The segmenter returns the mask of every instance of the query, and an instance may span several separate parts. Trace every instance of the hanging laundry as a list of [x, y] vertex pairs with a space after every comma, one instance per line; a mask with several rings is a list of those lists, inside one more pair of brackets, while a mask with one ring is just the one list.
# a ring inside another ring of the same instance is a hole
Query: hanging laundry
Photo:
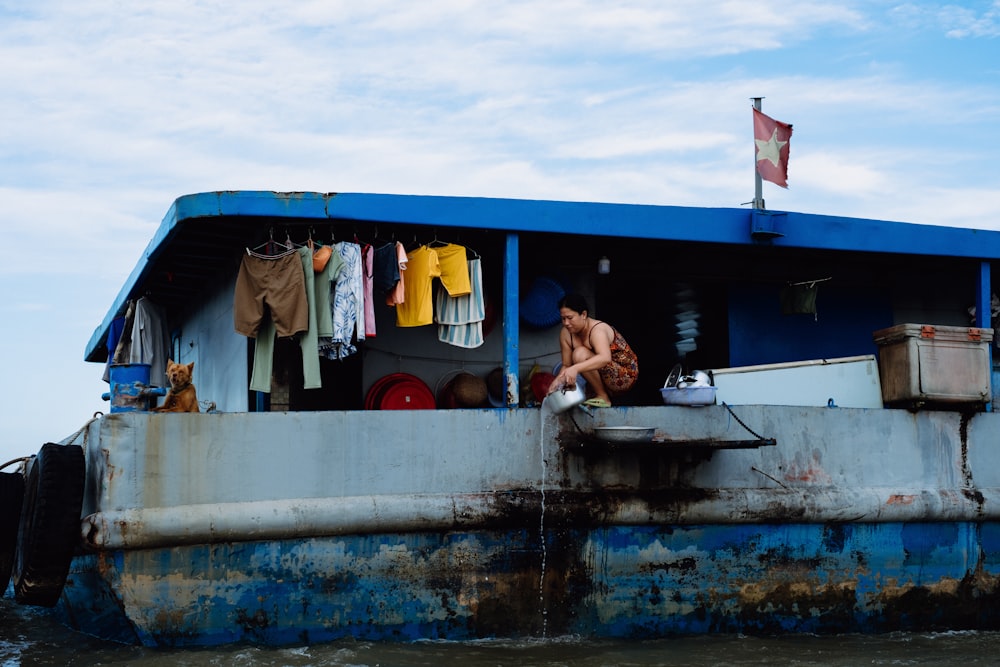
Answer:
[[376, 337], [376, 323], [374, 303], [374, 269], [373, 265], [374, 257], [374, 249], [371, 244], [367, 244], [362, 247], [361, 255], [362, 265], [363, 300], [365, 339]]
[[435, 277], [440, 276], [440, 266], [437, 253], [424, 244], [407, 254], [407, 272], [404, 290], [404, 300], [396, 305], [397, 326], [402, 327], [424, 326], [433, 322], [432, 282]]
[[397, 327], [410, 327], [433, 324], [433, 278], [438, 277], [450, 296], [468, 295], [471, 290], [465, 247], [454, 244], [447, 244], [440, 247], [421, 246], [407, 255], [408, 260], [404, 302], [397, 305]]
[[121, 335], [115, 349], [112, 361], [113, 364], [122, 364], [127, 363], [131, 355], [131, 336], [134, 323], [135, 309], [135, 300], [129, 300], [127, 304], [125, 318]]
[[332, 247], [325, 245], [319, 245], [313, 242], [310, 237], [307, 245], [312, 251], [313, 255], [313, 267], [314, 273], [322, 273], [324, 270], [332, 255]]
[[397, 279], [395, 284], [386, 296], [386, 304], [389, 306], [395, 306], [405, 302], [405, 278], [404, 273], [408, 268], [408, 257], [402, 242], [397, 242], [395, 246], [397, 270], [396, 275]]
[[783, 315], [802, 314], [812, 314], [816, 319], [817, 315], [816, 305], [818, 289], [816, 283], [798, 283], [782, 287], [780, 295], [781, 306]]
[[317, 321], [317, 312], [319, 308], [325, 307], [326, 303], [317, 303], [315, 296], [315, 284], [314, 257], [312, 249], [308, 247], [301, 247], [299, 251], [306, 291], [309, 316], [309, 325], [306, 331], [299, 339], [302, 354], [304, 389], [317, 389], [322, 387], [319, 358], [316, 352], [318, 348]]
[[436, 314], [435, 318], [438, 323], [438, 339], [442, 342], [464, 348], [476, 348], [484, 343], [483, 324], [486, 315], [482, 281], [481, 259], [475, 258], [467, 261], [467, 266], [470, 282], [470, 293], [465, 295], [451, 296], [442, 287], [437, 290], [435, 304]]
[[150, 387], [167, 387], [166, 370], [167, 361], [170, 355], [170, 336], [167, 326], [166, 316], [163, 308], [146, 297], [142, 297], [136, 302], [131, 337], [131, 349], [128, 363], [150, 364]]
[[[302, 351], [303, 377], [303, 389], [317, 389], [322, 387], [319, 359], [316, 353], [318, 346], [318, 310], [326, 307], [326, 300], [317, 304], [312, 250], [307, 247], [301, 247], [292, 255], [298, 262], [303, 282], [306, 300], [308, 320], [306, 328], [299, 337], [299, 344]], [[273, 319], [265, 315], [261, 320], [255, 341], [254, 354], [250, 385], [251, 390], [268, 393], [271, 389], [271, 381], [276, 338], [279, 334]]]
[[469, 294], [471, 290], [471, 283], [468, 270], [467, 257], [467, 251], [465, 247], [457, 244], [446, 244], [432, 249], [437, 253], [441, 269], [440, 280], [448, 291], [449, 295], [454, 297]]
[[105, 382], [110, 383], [110, 367], [114, 362], [115, 353], [125, 328], [126, 322], [125, 316], [120, 316], [113, 319], [110, 325], [106, 343], [106, 347], [108, 354], [107, 360], [102, 378]]
[[373, 288], [380, 294], [387, 294], [393, 290], [400, 279], [401, 271], [397, 248], [402, 244], [392, 243], [387, 243], [374, 249], [374, 253], [372, 270], [373, 278]]
[[344, 262], [330, 297], [330, 306], [332, 315], [333, 333], [331, 339], [320, 344], [319, 350], [327, 359], [340, 360], [356, 352], [358, 348], [351, 342], [356, 338], [359, 342], [365, 339], [363, 272], [360, 247], [357, 243], [341, 242], [334, 245], [334, 254], [339, 253]]
[[317, 308], [317, 324], [318, 350], [332, 343], [333, 332], [332, 295], [345, 263], [339, 252], [333, 252], [321, 272], [315, 274], [314, 289]]
[[275, 326], [269, 317], [265, 317], [258, 328], [257, 335], [254, 339], [254, 353], [249, 386], [249, 390], [265, 393], [270, 393], [273, 370], [273, 360], [276, 336]]
[[265, 314], [264, 305], [268, 306], [278, 334], [283, 337], [293, 336], [307, 330], [309, 323], [309, 312], [301, 261], [297, 252], [288, 252], [274, 257], [252, 254], [248, 251], [243, 257], [236, 283], [234, 298], [234, 324], [236, 332], [251, 338], [255, 337]]

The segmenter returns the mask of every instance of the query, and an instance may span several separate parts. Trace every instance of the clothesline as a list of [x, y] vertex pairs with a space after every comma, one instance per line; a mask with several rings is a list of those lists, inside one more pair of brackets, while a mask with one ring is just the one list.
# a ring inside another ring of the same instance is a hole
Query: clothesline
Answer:
[[[269, 244], [283, 246], [281, 252], [287, 252], [311, 243], [332, 245], [341, 242], [352, 242], [362, 245], [371, 245], [376, 248], [395, 245], [398, 241], [396, 232], [392, 231], [388, 240], [380, 235], [378, 225], [373, 226], [371, 240], [365, 240], [357, 225], [353, 223], [349, 226], [342, 223], [334, 223], [330, 225], [329, 241], [325, 241], [316, 232], [315, 223], [301, 223], [287, 222], [280, 226], [286, 236], [286, 243], [274, 241], [275, 227], [268, 228], [268, 240], [260, 243], [254, 247], [247, 246], [247, 253], [259, 252], [261, 248]], [[423, 245], [435, 246], [440, 245], [462, 245], [474, 259], [480, 257], [478, 252], [457, 236], [452, 241], [439, 238], [437, 227], [413, 233], [413, 241], [408, 248], [409, 252]], [[305, 229], [306, 237], [302, 243], [294, 243], [291, 238], [291, 229], [297, 233]], [[420, 237], [432, 236], [430, 241], [421, 241]], [[265, 256], [276, 256], [269, 253], [259, 253]], [[407, 226], [408, 231], [413, 226]]]
[[[334, 248], [327, 261], [316, 263], [316, 243], [268, 256], [248, 250], [241, 263], [234, 296], [234, 320], [236, 331], [256, 340], [250, 389], [268, 393], [273, 363], [275, 337], [298, 337], [302, 349], [304, 389], [322, 388], [318, 359], [342, 360], [358, 351], [356, 343], [376, 337], [375, 296], [379, 292], [387, 306], [395, 308], [397, 327], [412, 327], [437, 324], [439, 341], [468, 349], [482, 345], [485, 309], [480, 258], [469, 259], [466, 247], [454, 244], [432, 247], [425, 244], [407, 254], [400, 242], [375, 248], [370, 244], [343, 241], [326, 247]], [[432, 290], [435, 278], [442, 284], [436, 296]], [[290, 245], [269, 241], [254, 250], [273, 244], [286, 248]], [[290, 256], [297, 253], [301, 261]]]
[[795, 282], [789, 282], [788, 285], [791, 286], [796, 286], [809, 285], [810, 287], [818, 283], [828, 281], [833, 279], [832, 276], [824, 278], [811, 280]]
[[[441, 357], [408, 353], [404, 355], [395, 350], [389, 350], [373, 345], [365, 345], [365, 355], [373, 353], [395, 358], [399, 361], [413, 361], [454, 366], [458, 364], [462, 367], [486, 367], [491, 368], [502, 365], [502, 359], [486, 359], [462, 360], [451, 357]], [[561, 352], [557, 349], [552, 351], [518, 358], [518, 363], [522, 365], [541, 362], [554, 357], [558, 358]]]

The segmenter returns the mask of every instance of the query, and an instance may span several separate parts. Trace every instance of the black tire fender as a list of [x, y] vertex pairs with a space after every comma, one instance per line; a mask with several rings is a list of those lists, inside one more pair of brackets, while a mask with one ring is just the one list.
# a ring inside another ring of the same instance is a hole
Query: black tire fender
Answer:
[[57, 603], [61, 595], [73, 556], [80, 539], [80, 522], [85, 479], [85, 459], [81, 446], [46, 443], [41, 448], [28, 469], [13, 569], [15, 599], [21, 604], [51, 607]]
[[25, 483], [23, 474], [19, 472], [12, 473], [0, 473], [0, 597], [4, 596], [10, 580], [17, 543], [19, 526], [24, 494]]

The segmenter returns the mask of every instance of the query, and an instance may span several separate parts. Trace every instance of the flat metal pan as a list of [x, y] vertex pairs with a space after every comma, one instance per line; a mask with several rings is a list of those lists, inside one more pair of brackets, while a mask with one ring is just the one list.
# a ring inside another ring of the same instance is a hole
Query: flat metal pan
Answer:
[[607, 442], [636, 443], [640, 443], [651, 442], [654, 436], [655, 427], [628, 426], [618, 426], [614, 427], [594, 427], [594, 437]]

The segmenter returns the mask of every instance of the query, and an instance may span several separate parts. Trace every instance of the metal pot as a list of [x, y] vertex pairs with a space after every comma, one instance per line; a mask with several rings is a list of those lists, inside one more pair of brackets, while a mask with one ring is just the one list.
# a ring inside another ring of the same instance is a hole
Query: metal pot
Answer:
[[694, 386], [712, 386], [712, 380], [711, 376], [707, 373], [703, 371], [699, 370], [695, 370], [692, 374], [694, 381]]
[[553, 413], [558, 414], [580, 405], [586, 400], [586, 395], [579, 385], [566, 386], [546, 396], [543, 402]]
[[704, 371], [696, 370], [690, 375], [681, 377], [675, 386], [678, 388], [705, 387], [712, 386], [712, 380], [710, 375]]

